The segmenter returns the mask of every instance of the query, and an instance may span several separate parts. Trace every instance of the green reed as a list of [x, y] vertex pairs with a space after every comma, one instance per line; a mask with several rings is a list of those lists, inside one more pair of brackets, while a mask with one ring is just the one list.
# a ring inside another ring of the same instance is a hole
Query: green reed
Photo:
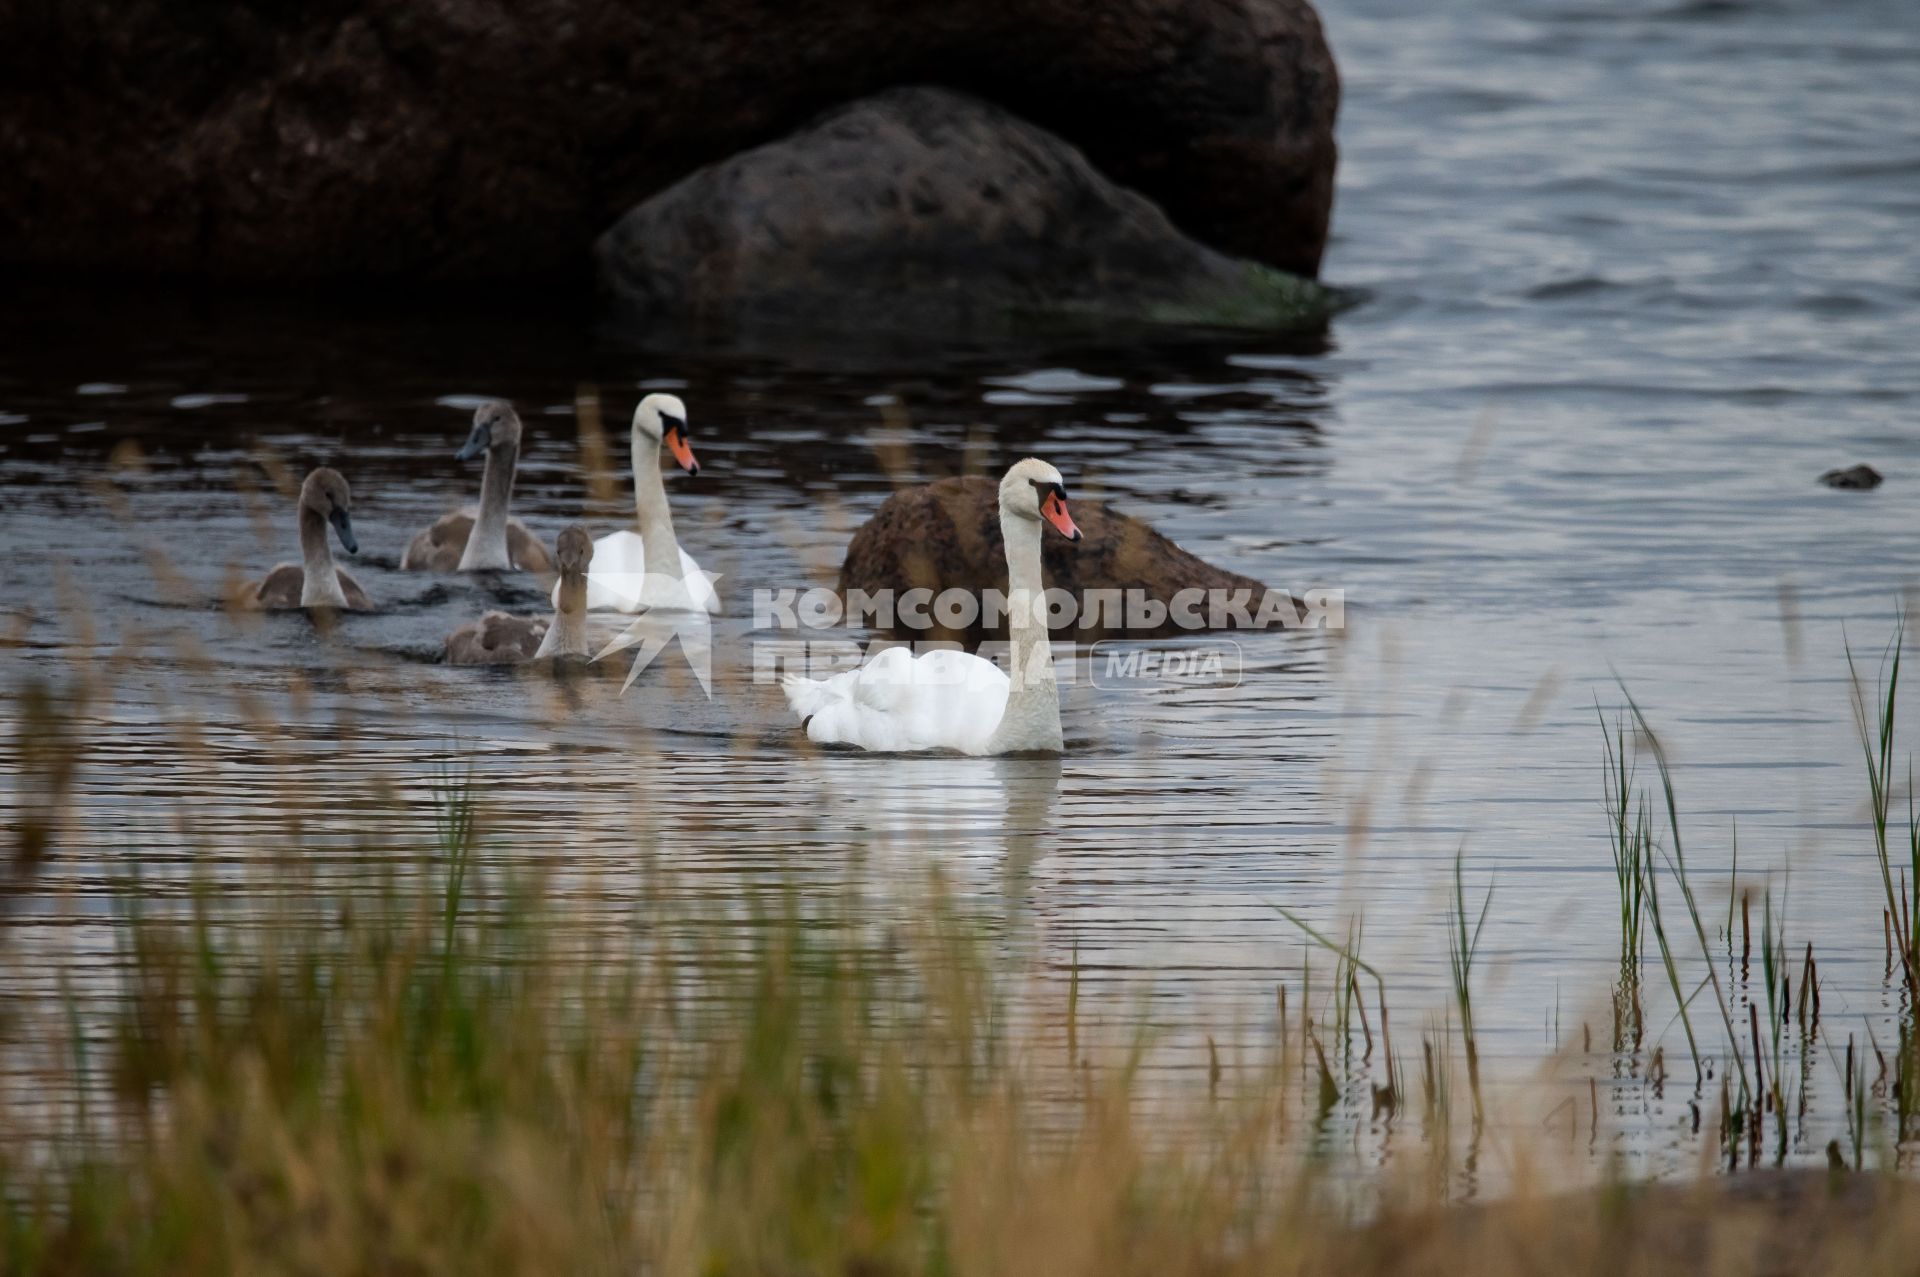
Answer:
[[1634, 772], [1628, 752], [1624, 720], [1618, 720], [1609, 732], [1603, 715], [1601, 722], [1604, 748], [1605, 805], [1609, 819], [1609, 834], [1619, 898], [1622, 973], [1637, 971], [1643, 949], [1643, 924], [1648, 890], [1646, 881], [1647, 849], [1651, 843], [1651, 816], [1643, 796], [1636, 809], [1634, 798]]
[[1894, 1104], [1894, 1139], [1896, 1146], [1908, 1140], [1913, 1132], [1916, 1111], [1920, 1111], [1915, 1089], [1920, 1086], [1920, 1035], [1910, 1016], [1898, 1022], [1895, 1063], [1895, 1077], [1891, 1091]]
[[1479, 1045], [1475, 1030], [1472, 990], [1472, 976], [1494, 889], [1490, 882], [1477, 914], [1473, 915], [1469, 908], [1464, 885], [1464, 851], [1463, 847], [1455, 855], [1447, 924], [1450, 977], [1454, 1004], [1458, 1012], [1468, 1074], [1469, 1089], [1474, 1099], [1476, 1124], [1484, 1118], [1479, 1065]]
[[1776, 1162], [1784, 1163], [1789, 1143], [1783, 1043], [1789, 1012], [1790, 999], [1785, 940], [1786, 899], [1784, 890], [1777, 928], [1771, 889], [1763, 893], [1762, 933], [1761, 938], [1762, 976], [1765, 987], [1768, 1049], [1763, 1053], [1756, 1003], [1748, 1002], [1753, 1023], [1755, 1079], [1776, 1119]]
[[[1398, 1068], [1392, 1045], [1386, 983], [1380, 971], [1359, 956], [1360, 930], [1357, 921], [1351, 926], [1347, 943], [1337, 943], [1287, 909], [1276, 905], [1275, 911], [1315, 943], [1335, 955], [1336, 967], [1334, 977], [1336, 1019], [1334, 1029], [1337, 1041], [1350, 1041], [1350, 1009], [1355, 1009], [1367, 1040], [1369, 1059], [1371, 1055], [1371, 1030], [1366, 1021], [1364, 1002], [1359, 993], [1358, 977], [1363, 974], [1374, 981], [1386, 1074], [1386, 1084], [1379, 1102], [1389, 1108], [1398, 1104], [1400, 1096]], [[1323, 1106], [1328, 1106], [1330, 1094], [1337, 1101], [1337, 1091], [1322, 1054], [1319, 1058], [1321, 1077], [1320, 1096]]]
[[[1670, 763], [1665, 748], [1625, 686], [1621, 688], [1639, 735], [1653, 756], [1665, 805], [1670, 843], [1663, 856], [1682, 901], [1706, 967], [1705, 987], [1711, 990], [1725, 1030], [1725, 1046], [1734, 1065], [1739, 1086], [1736, 1106], [1732, 1111], [1737, 1124], [1752, 1116], [1753, 1093], [1728, 997], [1720, 982], [1695, 892], [1686, 867], [1678, 805]], [[1691, 997], [1681, 990], [1673, 955], [1666, 939], [1651, 858], [1655, 848], [1650, 842], [1646, 848], [1649, 858], [1646, 875], [1650, 886], [1649, 905], [1664, 963], [1685, 1025], [1698, 1076], [1701, 1068], [1700, 1054], [1684, 1008]]]
[[1437, 1019], [1433, 1019], [1421, 1037], [1422, 1057], [1421, 1075], [1424, 1123], [1438, 1149], [1451, 1148], [1453, 1082], [1452, 1029], [1448, 1013], [1443, 1012]]
[[1602, 714], [1601, 723], [1604, 750], [1603, 789], [1619, 903], [1620, 950], [1619, 975], [1613, 995], [1613, 1038], [1616, 1051], [1640, 1041], [1645, 1028], [1640, 983], [1653, 845], [1651, 814], [1645, 795], [1636, 795], [1624, 719], [1617, 719], [1610, 731]]
[[1691, 995], [1683, 988], [1676, 958], [1668, 939], [1659, 900], [1658, 879], [1652, 862], [1653, 848], [1650, 842], [1643, 848], [1646, 864], [1643, 879], [1647, 895], [1647, 915], [1675, 1004], [1675, 1013], [1682, 1027], [1694, 1068], [1696, 1090], [1704, 1084], [1705, 1072], [1702, 1055], [1690, 1012]]
[[[1854, 1034], [1849, 1034], [1845, 1046], [1844, 1064], [1838, 1059], [1833, 1059], [1834, 1067], [1841, 1077], [1843, 1089], [1843, 1110], [1850, 1157], [1842, 1158], [1836, 1141], [1829, 1143], [1828, 1150], [1830, 1164], [1838, 1168], [1862, 1169], [1868, 1137], [1868, 1104], [1869, 1087], [1863, 1060], [1857, 1056]], [[1833, 1049], [1829, 1042], [1828, 1051], [1832, 1057]]]
[[1920, 809], [1916, 811], [1911, 760], [1908, 765], [1909, 808], [1904, 862], [1896, 867], [1890, 833], [1890, 814], [1894, 776], [1894, 744], [1897, 698], [1904, 639], [1904, 619], [1902, 615], [1882, 659], [1883, 676], [1870, 697], [1855, 662], [1850, 643], [1846, 649], [1853, 713], [1867, 771], [1873, 837], [1885, 896], [1885, 926], [1911, 1000], [1920, 1001]]

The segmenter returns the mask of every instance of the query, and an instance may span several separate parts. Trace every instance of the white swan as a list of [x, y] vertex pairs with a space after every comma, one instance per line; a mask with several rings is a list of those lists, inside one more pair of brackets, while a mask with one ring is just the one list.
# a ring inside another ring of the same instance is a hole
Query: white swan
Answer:
[[[658, 607], [719, 612], [719, 599], [709, 579], [677, 543], [661, 473], [660, 450], [663, 441], [683, 471], [696, 476], [700, 469], [688, 442], [685, 406], [676, 395], [657, 393], [647, 395], [635, 409], [631, 429], [631, 448], [638, 532], [621, 530], [595, 540], [588, 575], [587, 608], [633, 613]], [[559, 586], [555, 584], [554, 601], [558, 605]]]
[[1072, 540], [1079, 540], [1058, 470], [1031, 457], [1012, 466], [999, 486], [999, 515], [1009, 574], [1008, 615], [1012, 677], [991, 660], [955, 650], [937, 649], [915, 657], [904, 647], [889, 647], [858, 668], [818, 681], [790, 675], [782, 683], [790, 707], [803, 718], [809, 738], [818, 743], [851, 744], [877, 753], [946, 749], [977, 755], [1063, 750], [1059, 703], [1046, 621], [1041, 548], [1042, 518]]

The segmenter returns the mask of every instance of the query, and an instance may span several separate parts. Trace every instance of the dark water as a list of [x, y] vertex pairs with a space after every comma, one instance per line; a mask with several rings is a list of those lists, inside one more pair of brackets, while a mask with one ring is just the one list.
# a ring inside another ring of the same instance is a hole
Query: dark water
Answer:
[[[0, 624], [22, 643], [3, 657], [8, 682], [128, 655], [82, 783], [82, 831], [52, 873], [72, 891], [29, 916], [17, 943], [105, 951], [93, 890], [136, 857], [159, 884], [185, 876], [191, 846], [237, 856], [296, 811], [347, 845], [376, 780], [415, 800], [399, 814], [430, 825], [432, 786], [446, 760], [476, 757], [497, 846], [570, 875], [583, 909], [618, 911], [648, 863], [717, 898], [792, 881], [829, 891], [852, 876], [887, 894], [941, 863], [1018, 956], [1066, 966], [1170, 1030], [1159, 1068], [1205, 1067], [1195, 1027], [1259, 1036], [1279, 981], [1298, 983], [1304, 948], [1273, 904], [1326, 924], [1356, 912], [1410, 1022], [1445, 1002], [1444, 892], [1462, 846], [1470, 883], [1495, 882], [1480, 983], [1483, 1051], [1524, 1070], [1601, 1024], [1617, 944], [1596, 716], [1629, 683], [1676, 759], [1691, 862], [1722, 912], [1736, 820], [1742, 881], [1789, 895], [1789, 947], [1821, 950], [1831, 1022], [1889, 1033], [1875, 865], [1845, 679], [1846, 640], [1873, 666], [1920, 563], [1920, 366], [1920, 19], [1909, 4], [1434, 4], [1329, 0], [1324, 13], [1347, 83], [1331, 281], [1364, 294], [1320, 342], [1187, 333], [978, 349], [875, 345], [732, 351], [615, 337], [515, 296], [421, 314], [250, 300], [35, 296], [0, 309]], [[1061, 764], [824, 756], [804, 748], [775, 691], [751, 680], [751, 589], [831, 583], [846, 537], [896, 483], [1000, 465], [1031, 451], [1209, 559], [1282, 586], [1344, 588], [1349, 630], [1245, 638], [1246, 681], [1231, 691], [1068, 689]], [[515, 508], [547, 536], [583, 514], [598, 532], [620, 526], [622, 502], [585, 499], [575, 406], [583, 386], [598, 391], [616, 433], [643, 387], [674, 387], [687, 401], [703, 474], [669, 484], [682, 545], [724, 580], [711, 700], [678, 669], [560, 689], [434, 663], [445, 633], [490, 606], [538, 609], [531, 587], [395, 571], [410, 532], [474, 494], [478, 474], [453, 462], [474, 394], [513, 397], [532, 430]], [[215, 603], [226, 580], [296, 556], [289, 506], [260, 469], [260, 456], [339, 466], [354, 483], [362, 581], [384, 608], [324, 636], [297, 616], [237, 629]], [[1620, 1093], [1621, 1145], [1689, 1161], [1683, 1099]], [[1816, 475], [1862, 460], [1889, 476], [1875, 493], [1829, 492]], [[170, 820], [185, 793], [204, 829], [191, 838]], [[1832, 1127], [1815, 1122], [1796, 1152], [1816, 1158]]]

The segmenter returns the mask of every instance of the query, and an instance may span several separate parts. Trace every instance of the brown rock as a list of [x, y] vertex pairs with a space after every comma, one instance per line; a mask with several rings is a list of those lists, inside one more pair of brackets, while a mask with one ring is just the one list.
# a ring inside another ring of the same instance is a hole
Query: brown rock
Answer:
[[[1007, 591], [1008, 575], [998, 519], [998, 483], [981, 475], [945, 479], [896, 491], [850, 541], [840, 576], [839, 590], [890, 591], [962, 589], [980, 598], [987, 590]], [[1265, 587], [1255, 580], [1205, 563], [1139, 519], [1112, 510], [1106, 503], [1076, 498], [1069, 503], [1083, 540], [1073, 543], [1049, 530], [1043, 533], [1043, 575], [1047, 589], [1063, 589], [1080, 599], [1089, 590], [1137, 590], [1165, 605], [1182, 589], [1250, 591], [1250, 609], [1257, 609]], [[1112, 637], [1140, 638], [1190, 633], [1170, 616], [1156, 628], [1130, 628], [1087, 624], [1095, 618], [1081, 612], [1074, 628], [1056, 630], [1055, 637], [1089, 642]], [[901, 638], [977, 645], [985, 640], [1006, 638], [1004, 623], [990, 629], [978, 623], [960, 632], [937, 626], [924, 631], [894, 629]]]

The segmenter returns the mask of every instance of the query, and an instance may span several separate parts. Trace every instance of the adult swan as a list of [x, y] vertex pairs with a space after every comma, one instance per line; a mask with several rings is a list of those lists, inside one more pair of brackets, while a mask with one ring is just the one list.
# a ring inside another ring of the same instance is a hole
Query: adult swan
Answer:
[[[676, 395], [655, 393], [642, 398], [632, 418], [630, 445], [638, 531], [618, 531], [595, 540], [588, 575], [587, 608], [632, 613], [658, 608], [718, 612], [720, 603], [709, 579], [677, 543], [662, 476], [660, 456], [663, 443], [683, 472], [697, 476], [700, 470], [688, 440], [686, 407]], [[559, 585], [554, 586], [554, 603], [559, 604]]]
[[1012, 676], [987, 658], [945, 648], [914, 656], [904, 647], [890, 647], [858, 668], [819, 681], [788, 675], [783, 685], [789, 705], [803, 718], [809, 739], [822, 744], [845, 744], [880, 753], [946, 749], [974, 755], [1062, 751], [1063, 736], [1043, 598], [1042, 519], [1074, 542], [1081, 538], [1069, 512], [1061, 474], [1048, 463], [1030, 457], [1014, 465], [999, 484], [998, 510], [1009, 576], [1008, 612]]

